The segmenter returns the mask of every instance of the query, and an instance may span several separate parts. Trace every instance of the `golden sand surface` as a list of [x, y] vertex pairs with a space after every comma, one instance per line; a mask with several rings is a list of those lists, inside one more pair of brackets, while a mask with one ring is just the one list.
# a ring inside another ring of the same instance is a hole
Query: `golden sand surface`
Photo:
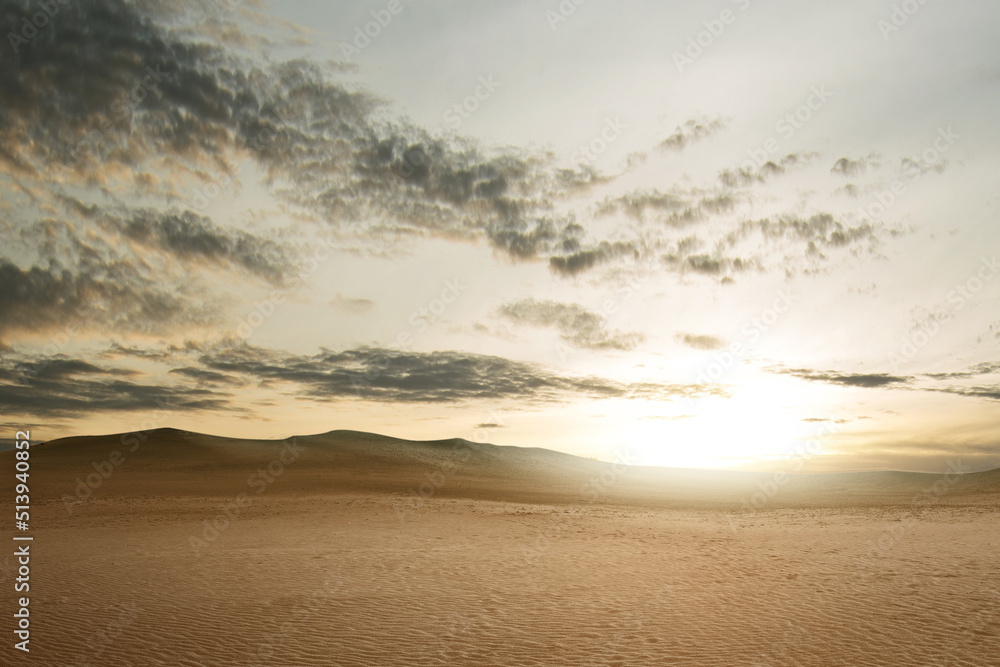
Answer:
[[[593, 461], [551, 452], [450, 441], [416, 443], [345, 431], [280, 441], [244, 441], [161, 430], [146, 434], [65, 439], [32, 448], [31, 653], [13, 651], [11, 633], [0, 651], [2, 665], [186, 666], [607, 665], [907, 665], [996, 666], [1000, 662], [1000, 472], [963, 474], [865, 473], [793, 476], [656, 469]], [[15, 557], [5, 555], [0, 564], [8, 583], [16, 573]], [[6, 584], [5, 609], [15, 609], [13, 587]], [[12, 467], [12, 451], [0, 455]]]

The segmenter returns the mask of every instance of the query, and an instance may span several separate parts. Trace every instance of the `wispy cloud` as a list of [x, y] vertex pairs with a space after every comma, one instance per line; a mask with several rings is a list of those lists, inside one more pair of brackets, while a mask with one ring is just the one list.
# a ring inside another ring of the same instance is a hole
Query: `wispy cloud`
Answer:
[[529, 298], [503, 305], [499, 310], [500, 315], [515, 323], [538, 327], [547, 327], [556, 329], [560, 334], [561, 338], [575, 347], [597, 350], [608, 349], [627, 350], [632, 349], [644, 339], [644, 335], [634, 332], [624, 332], [608, 330], [605, 318], [577, 304], [569, 304], [550, 301], [541, 301]]

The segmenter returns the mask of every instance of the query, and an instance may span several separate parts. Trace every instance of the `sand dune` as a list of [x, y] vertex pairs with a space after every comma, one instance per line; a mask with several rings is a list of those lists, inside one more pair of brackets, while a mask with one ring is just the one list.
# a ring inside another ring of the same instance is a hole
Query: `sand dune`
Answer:
[[115, 450], [124, 462], [114, 467], [130, 474], [113, 475], [101, 483], [100, 496], [156, 494], [204, 496], [227, 495], [254, 471], [287, 453], [279, 476], [282, 482], [269, 485], [268, 494], [379, 492], [413, 495], [411, 491], [443, 497], [491, 499], [516, 502], [607, 503], [662, 507], [713, 507], [735, 509], [760, 506], [762, 493], [768, 507], [906, 505], [939, 482], [947, 484], [946, 493], [932, 494], [947, 503], [965, 502], [1000, 492], [1000, 470], [965, 474], [889, 472], [782, 474], [650, 467], [597, 461], [539, 448], [506, 447], [463, 440], [409, 441], [368, 433], [340, 430], [318, 435], [294, 436], [284, 440], [250, 440], [225, 438], [161, 428], [147, 433], [68, 438], [47, 443], [33, 451], [33, 465], [46, 472], [43, 483], [55, 493], [75, 495], [76, 480], [96, 473], [92, 463], [109, 461]]
[[[794, 475], [645, 468], [588, 460], [542, 449], [500, 447], [457, 440], [411, 442], [345, 430], [279, 441], [228, 439], [165, 429], [137, 434], [62, 439], [33, 448], [32, 653], [28, 662], [5, 645], [2, 665], [364, 665], [996, 665], [1000, 649], [999, 471], [938, 476], [900, 472]], [[0, 565], [10, 575], [15, 565], [9, 555]], [[11, 466], [12, 451], [0, 455]]]

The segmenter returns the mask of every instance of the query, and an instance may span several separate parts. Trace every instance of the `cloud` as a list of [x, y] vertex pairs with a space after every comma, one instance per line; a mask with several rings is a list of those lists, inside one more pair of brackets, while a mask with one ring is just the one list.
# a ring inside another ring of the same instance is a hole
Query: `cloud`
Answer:
[[681, 151], [690, 144], [707, 138], [725, 129], [727, 123], [719, 117], [712, 120], [688, 120], [682, 125], [677, 127], [674, 133], [658, 144], [657, 148], [664, 151]]
[[474, 428], [479, 429], [487, 429], [506, 428], [505, 426], [495, 423], [480, 423]]
[[578, 250], [569, 254], [550, 257], [549, 266], [554, 273], [564, 276], [573, 276], [590, 269], [599, 264], [611, 261], [616, 258], [626, 256], [638, 259], [640, 254], [635, 245], [627, 242], [611, 242], [603, 241], [594, 247]]
[[923, 376], [934, 379], [963, 379], [975, 377], [982, 375], [988, 375], [996, 373], [1000, 373], [1000, 362], [982, 362], [962, 371], [947, 372], [941, 373], [928, 373]]
[[837, 160], [829, 172], [838, 175], [848, 177], [862, 174], [870, 168], [877, 169], [881, 166], [881, 159], [879, 155], [872, 153], [867, 156], [854, 159], [843, 157]]
[[676, 334], [677, 340], [692, 348], [702, 350], [710, 350], [719, 349], [725, 346], [725, 342], [717, 337], [706, 335], [697, 335], [686, 333], [680, 333]]
[[[557, 204], [606, 179], [590, 168], [563, 169], [552, 154], [532, 148], [493, 148], [461, 136], [435, 134], [407, 120], [374, 95], [343, 82], [343, 67], [303, 61], [276, 62], [246, 55], [241, 46], [263, 44], [240, 36], [239, 17], [256, 16], [253, 12], [231, 12], [189, 1], [174, 12], [160, 1], [90, 0], [58, 14], [30, 43], [23, 45], [0, 77], [0, 96], [11, 101], [0, 113], [0, 171], [31, 178], [64, 194], [73, 185], [99, 189], [105, 198], [132, 187], [150, 199], [188, 199], [197, 185], [231, 177], [232, 165], [248, 162], [266, 177], [267, 194], [292, 213], [325, 223], [343, 243], [372, 244], [414, 236], [483, 240], [513, 259], [547, 261], [555, 275], [571, 277], [610, 262], [656, 256], [661, 239], [647, 239], [636, 232], [612, 239], [593, 234], [570, 214], [557, 213]], [[120, 213], [110, 226], [134, 245], [196, 263], [226, 266], [277, 284], [285, 279], [290, 256], [285, 246], [242, 231], [229, 230], [183, 207], [158, 215], [148, 206]], [[757, 168], [721, 172], [721, 188], [640, 192], [610, 201], [596, 212], [655, 217], [672, 229], [731, 215], [746, 193], [736, 191], [811, 161], [812, 154], [793, 153]], [[665, 263], [664, 268], [718, 275], [740, 270], [741, 260], [759, 269], [765, 264], [755, 257], [740, 259], [719, 254]], [[687, 121], [660, 145], [665, 150], [680, 150], [725, 129], [726, 122], [718, 118]], [[9, 2], [3, 15], [8, 23], [19, 21], [21, 11]], [[56, 163], [65, 164], [54, 184], [47, 176]], [[85, 216], [92, 203], [78, 202], [73, 215]], [[210, 46], [206, 33], [226, 38]]]
[[352, 298], [346, 297], [338, 293], [334, 297], [329, 303], [330, 307], [352, 314], [362, 314], [371, 310], [375, 306], [374, 302], [368, 299], [360, 298]]
[[292, 263], [290, 250], [282, 244], [238, 230], [223, 229], [207, 218], [188, 211], [155, 212], [146, 208], [132, 212], [127, 220], [110, 217], [106, 222], [124, 237], [146, 249], [158, 250], [176, 259], [196, 263], [211, 263], [238, 268], [276, 284], [282, 283]]
[[203, 369], [191, 367], [171, 368], [170, 373], [181, 375], [194, 380], [200, 385], [207, 385], [240, 386], [247, 384], [243, 380], [229, 375]]
[[179, 386], [144, 384], [132, 379], [139, 374], [131, 370], [99, 367], [89, 362], [60, 355], [18, 361], [11, 357], [0, 358], [0, 406], [5, 414], [54, 418], [114, 412], [165, 410], [181, 412], [200, 410], [237, 412], [241, 410], [233, 405], [230, 395], [205, 389]]
[[369, 347], [334, 352], [326, 350], [314, 355], [297, 355], [248, 346], [216, 350], [200, 357], [200, 367], [227, 374], [249, 376], [266, 385], [281, 383], [290, 385], [299, 397], [323, 401], [358, 399], [382, 402], [436, 403], [512, 399], [540, 402], [562, 402], [574, 397], [662, 400], [710, 394], [725, 395], [721, 388], [690, 384], [622, 383], [601, 377], [564, 375], [539, 365], [492, 356], [453, 351], [424, 353]]
[[45, 266], [20, 267], [6, 259], [0, 257], [0, 281], [5, 287], [0, 293], [0, 336], [15, 331], [34, 332], [55, 329], [78, 331], [94, 330], [142, 332], [163, 331], [180, 327], [193, 322], [203, 322], [211, 319], [210, 311], [194, 308], [182, 295], [157, 283], [154, 277], [131, 261], [120, 259], [102, 262], [95, 258], [75, 267], [75, 271], [52, 262]]
[[555, 328], [559, 332], [562, 339], [574, 347], [596, 350], [612, 349], [619, 350], [631, 350], [645, 338], [639, 333], [612, 331], [607, 329], [605, 318], [577, 304], [568, 304], [551, 301], [540, 301], [529, 298], [503, 305], [499, 310], [499, 314], [513, 322], [530, 326]]
[[780, 372], [808, 380], [850, 386], [871, 388], [910, 383], [913, 378], [896, 376], [885, 374], [844, 374], [812, 371], [807, 369], [788, 369]]

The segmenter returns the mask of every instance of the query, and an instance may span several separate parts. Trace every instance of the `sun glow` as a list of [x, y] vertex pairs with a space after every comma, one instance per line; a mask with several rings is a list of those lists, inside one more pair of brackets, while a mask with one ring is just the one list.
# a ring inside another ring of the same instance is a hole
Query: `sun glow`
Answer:
[[646, 465], [689, 467], [736, 467], [773, 461], [777, 464], [805, 450], [806, 443], [816, 437], [816, 424], [805, 421], [808, 416], [797, 403], [801, 393], [779, 381], [730, 388], [730, 397], [706, 397], [681, 405], [683, 412], [667, 415], [649, 415], [633, 420], [628, 439]]

